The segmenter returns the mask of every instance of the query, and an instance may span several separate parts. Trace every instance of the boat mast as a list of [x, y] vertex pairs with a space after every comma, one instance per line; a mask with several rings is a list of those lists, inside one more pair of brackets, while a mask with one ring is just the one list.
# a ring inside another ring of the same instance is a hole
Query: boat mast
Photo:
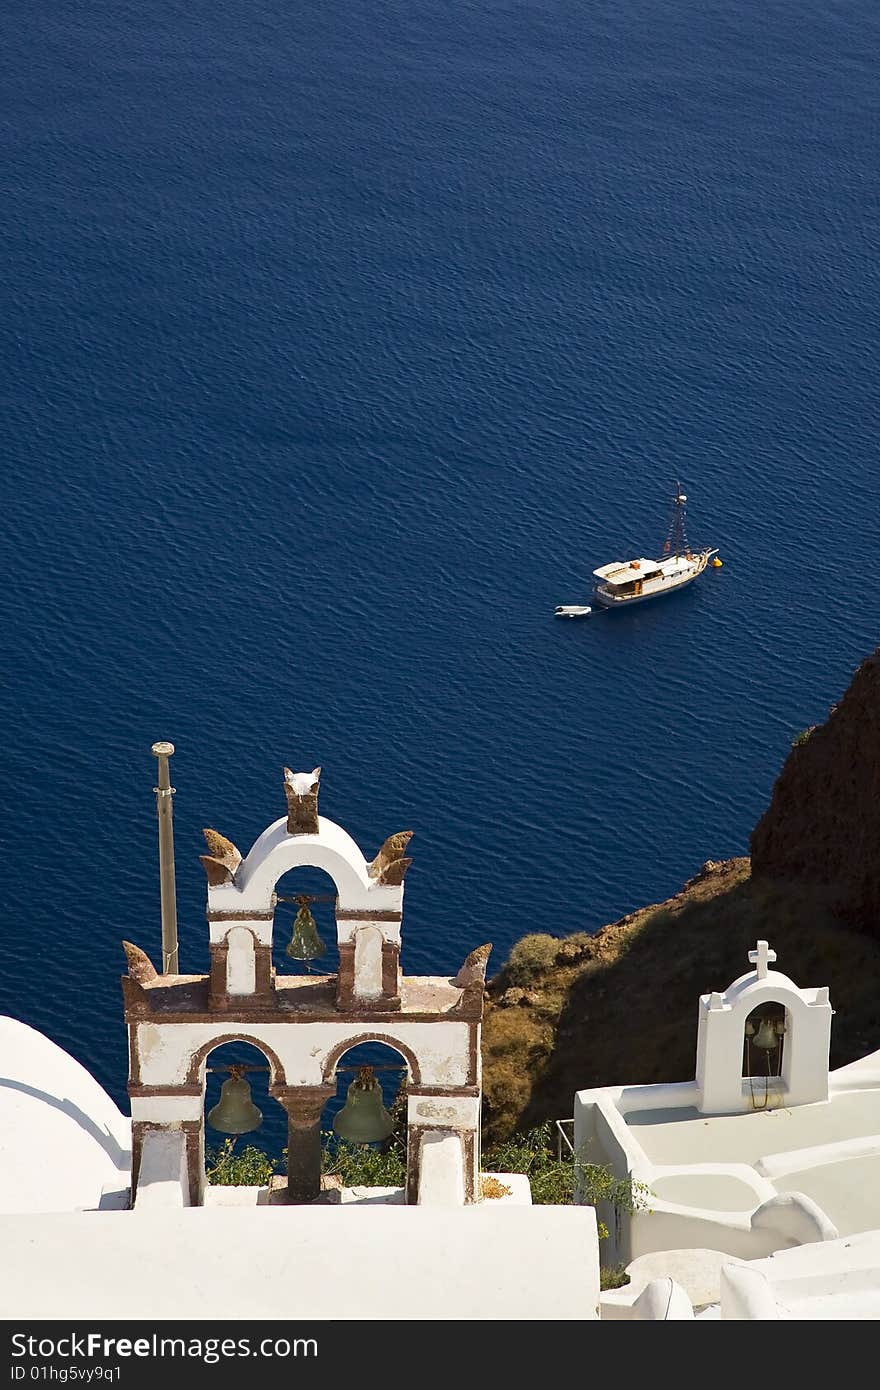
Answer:
[[676, 494], [673, 500], [673, 511], [668, 533], [663, 548], [664, 555], [672, 555], [676, 557], [690, 554], [690, 549], [685, 530], [687, 496], [682, 492], [679, 482], [676, 486]]

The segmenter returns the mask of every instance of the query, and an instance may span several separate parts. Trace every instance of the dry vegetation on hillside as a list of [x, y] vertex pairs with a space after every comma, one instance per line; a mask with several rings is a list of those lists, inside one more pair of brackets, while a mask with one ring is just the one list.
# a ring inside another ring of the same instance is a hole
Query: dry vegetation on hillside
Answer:
[[880, 942], [843, 925], [817, 887], [752, 879], [747, 857], [708, 866], [670, 901], [633, 913], [592, 936], [527, 936], [517, 943], [502, 971], [489, 984], [483, 1036], [485, 1133], [494, 1140], [547, 1119], [571, 1116], [574, 1091], [597, 1085], [684, 1080], [694, 1075], [699, 994], [723, 987], [749, 969], [747, 953], [762, 936], [778, 953], [777, 967], [804, 986], [829, 985], [836, 1014], [832, 1031], [832, 1066], [839, 1066], [880, 1046]]

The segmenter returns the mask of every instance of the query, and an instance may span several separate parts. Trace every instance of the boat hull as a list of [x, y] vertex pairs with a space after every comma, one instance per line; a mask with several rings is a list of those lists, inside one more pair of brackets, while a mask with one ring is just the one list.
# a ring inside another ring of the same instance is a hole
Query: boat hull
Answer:
[[620, 608], [655, 600], [679, 591], [690, 584], [696, 579], [698, 575], [693, 575], [672, 585], [666, 586], [646, 594], [628, 596], [617, 598], [606, 596], [597, 589], [593, 591], [592, 598], [594, 602], [606, 608]]
[[607, 609], [616, 609], [654, 600], [679, 591], [693, 582], [705, 570], [711, 552], [705, 552], [691, 574], [657, 585], [645, 593], [616, 596], [596, 585], [591, 596], [594, 602]]

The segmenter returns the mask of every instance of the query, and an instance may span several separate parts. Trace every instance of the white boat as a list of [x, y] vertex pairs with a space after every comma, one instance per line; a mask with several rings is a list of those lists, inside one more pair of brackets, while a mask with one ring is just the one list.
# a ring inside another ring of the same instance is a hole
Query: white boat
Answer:
[[577, 605], [558, 605], [555, 610], [556, 617], [574, 618], [591, 616], [593, 610], [591, 606]]
[[691, 550], [685, 532], [686, 496], [678, 487], [673, 502], [673, 515], [661, 559], [638, 558], [630, 561], [614, 561], [593, 571], [593, 576], [598, 582], [594, 588], [593, 597], [603, 608], [615, 608], [646, 601], [675, 591], [690, 583], [704, 571], [716, 549]]
[[[680, 589], [698, 577], [717, 553], [716, 549], [691, 550], [685, 532], [686, 496], [678, 486], [673, 501], [673, 514], [661, 559], [639, 558], [627, 561], [614, 561], [593, 571], [595, 582], [592, 599], [603, 609], [612, 609], [646, 601]], [[557, 617], [575, 617], [588, 616], [594, 611], [591, 606], [559, 605], [554, 612]], [[716, 559], [713, 564], [720, 567], [721, 561]]]

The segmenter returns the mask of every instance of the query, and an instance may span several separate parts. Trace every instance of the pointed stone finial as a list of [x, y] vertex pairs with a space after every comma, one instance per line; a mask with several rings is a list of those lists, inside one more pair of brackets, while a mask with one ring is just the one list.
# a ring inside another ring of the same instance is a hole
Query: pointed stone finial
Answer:
[[491, 943], [486, 943], [475, 949], [468, 954], [453, 981], [454, 986], [464, 989], [484, 984], [488, 959], [492, 949]]
[[413, 860], [404, 857], [404, 852], [414, 832], [408, 829], [388, 836], [368, 869], [369, 876], [383, 886], [398, 886], [402, 883], [406, 872]]
[[758, 979], [765, 979], [768, 973], [768, 963], [776, 962], [777, 954], [774, 950], [770, 949], [766, 940], [757, 940], [756, 949], [748, 953], [748, 960], [755, 965]]
[[209, 886], [217, 886], [233, 881], [236, 871], [242, 860], [241, 853], [231, 841], [212, 828], [206, 828], [202, 830], [210, 853], [199, 857], [205, 870]]
[[289, 834], [318, 834], [318, 815], [317, 808], [321, 767], [317, 766], [311, 773], [303, 772], [295, 773], [288, 768], [284, 767], [284, 784], [288, 807], [287, 830]]
[[127, 941], [123, 941], [122, 944], [127, 958], [128, 976], [140, 986], [150, 982], [158, 977], [158, 973], [147, 955], [142, 949]]

